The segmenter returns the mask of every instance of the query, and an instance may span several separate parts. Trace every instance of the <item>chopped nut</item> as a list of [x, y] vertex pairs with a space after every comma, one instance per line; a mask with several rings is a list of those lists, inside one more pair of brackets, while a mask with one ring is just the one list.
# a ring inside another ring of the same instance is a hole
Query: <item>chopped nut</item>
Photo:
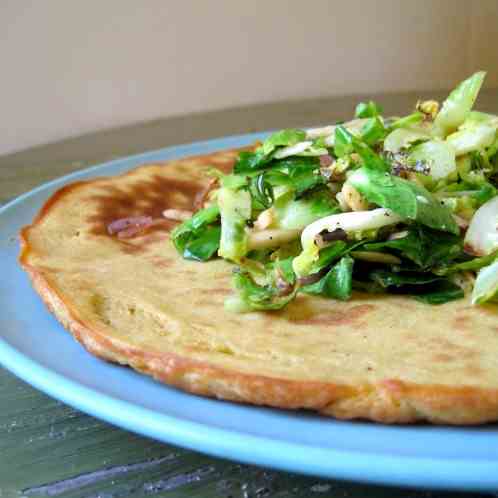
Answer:
[[426, 119], [434, 120], [439, 110], [439, 102], [432, 100], [426, 101], [418, 101], [416, 105], [416, 109], [421, 112], [426, 116]]
[[254, 228], [257, 230], [264, 230], [271, 226], [275, 220], [275, 212], [272, 206], [271, 208], [265, 210], [260, 213], [258, 217], [254, 223]]
[[351, 211], [350, 207], [346, 201], [344, 194], [341, 192], [340, 192], [336, 194], [336, 198], [342, 211], [346, 212]]
[[363, 211], [368, 210], [369, 204], [357, 190], [347, 182], [343, 186], [341, 193], [344, 201], [349, 207], [353, 211]]
[[192, 217], [193, 216], [193, 212], [187, 210], [175, 209], [165, 209], [162, 214], [165, 218], [176, 221], [184, 221]]

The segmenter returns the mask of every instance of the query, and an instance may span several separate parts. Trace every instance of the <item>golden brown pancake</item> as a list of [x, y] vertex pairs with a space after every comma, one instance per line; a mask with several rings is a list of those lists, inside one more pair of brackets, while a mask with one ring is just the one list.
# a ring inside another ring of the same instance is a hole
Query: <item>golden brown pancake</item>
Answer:
[[[466, 299], [434, 307], [402, 296], [355, 294], [347, 303], [302, 294], [283, 311], [234, 314], [224, 310], [223, 301], [231, 292], [231, 265], [221, 259], [205, 263], [183, 260], [168, 238], [175, 223], [160, 216], [165, 208], [192, 209], [197, 196], [207, 183], [205, 168], [213, 166], [229, 172], [237, 155], [235, 150], [160, 164], [145, 165], [121, 176], [78, 182], [62, 188], [49, 199], [31, 225], [22, 230], [20, 263], [30, 276], [35, 289], [57, 318], [88, 351], [106, 360], [126, 364], [165, 383], [196, 394], [247, 403], [292, 409], [308, 409], [341, 419], [361, 418], [386, 423], [427, 421], [462, 425], [498, 420], [498, 322], [495, 306], [472, 307]], [[107, 225], [120, 218], [150, 215], [155, 224], [133, 238], [123, 239], [108, 234]]]

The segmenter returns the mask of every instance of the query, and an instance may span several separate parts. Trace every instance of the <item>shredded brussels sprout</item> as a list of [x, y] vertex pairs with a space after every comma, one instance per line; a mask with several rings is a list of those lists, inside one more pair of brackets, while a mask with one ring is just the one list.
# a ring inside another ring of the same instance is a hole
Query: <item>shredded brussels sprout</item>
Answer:
[[384, 117], [381, 106], [371, 100], [357, 105], [353, 120], [305, 130], [285, 129], [271, 135], [253, 150], [240, 152], [231, 175], [211, 170], [219, 188], [211, 191], [206, 205], [172, 232], [172, 241], [183, 257], [205, 262], [218, 256], [237, 265], [234, 275], [235, 294], [226, 301], [226, 310], [233, 312], [272, 311], [291, 305], [300, 292], [332, 299], [353, 299], [353, 288], [371, 292], [402, 293], [424, 302], [436, 305], [460, 298], [472, 287], [473, 304], [498, 301], [498, 116], [472, 109], [486, 75], [481, 70], [459, 84], [441, 105], [433, 100], [419, 101], [401, 117]]

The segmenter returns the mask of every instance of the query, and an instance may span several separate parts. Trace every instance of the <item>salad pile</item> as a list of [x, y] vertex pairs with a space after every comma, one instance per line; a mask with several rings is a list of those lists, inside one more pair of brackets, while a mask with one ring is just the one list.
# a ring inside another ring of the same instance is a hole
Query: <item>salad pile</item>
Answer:
[[308, 130], [286, 129], [273, 134], [252, 151], [241, 152], [230, 175], [211, 169], [211, 188], [198, 212], [173, 229], [172, 242], [184, 258], [202, 261], [220, 257], [234, 263], [233, 282], [236, 294], [225, 301], [226, 308], [235, 312], [282, 309], [300, 293], [342, 300], [350, 299], [354, 290], [408, 295], [430, 304], [440, 304], [471, 294], [474, 305], [498, 299], [498, 116], [471, 110], [486, 74], [479, 71], [458, 85], [441, 105], [434, 101], [419, 101], [412, 113], [402, 117], [383, 117], [381, 108], [372, 101], [358, 104], [352, 121]]

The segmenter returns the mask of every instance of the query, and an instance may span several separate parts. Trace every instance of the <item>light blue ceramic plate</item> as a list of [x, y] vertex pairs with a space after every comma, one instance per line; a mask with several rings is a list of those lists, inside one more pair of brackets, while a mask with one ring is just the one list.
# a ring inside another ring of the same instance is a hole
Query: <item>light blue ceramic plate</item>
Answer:
[[104, 175], [115, 175], [142, 163], [176, 158], [246, 145], [262, 135], [247, 135], [169, 148], [114, 161], [56, 180], [20, 197], [0, 210], [0, 363], [18, 376], [42, 391], [92, 415], [132, 431], [160, 440], [222, 457], [260, 465], [332, 478], [342, 478], [366, 482], [439, 488], [498, 490], [498, 427], [461, 428], [421, 426], [389, 427], [365, 423], [339, 422], [308, 413], [299, 413], [245, 406], [193, 396], [162, 385], [129, 369], [106, 363], [88, 354], [59, 324], [46, 309], [16, 262], [18, 250], [16, 236], [20, 228], [30, 222], [42, 204], [55, 190], [72, 181]]

